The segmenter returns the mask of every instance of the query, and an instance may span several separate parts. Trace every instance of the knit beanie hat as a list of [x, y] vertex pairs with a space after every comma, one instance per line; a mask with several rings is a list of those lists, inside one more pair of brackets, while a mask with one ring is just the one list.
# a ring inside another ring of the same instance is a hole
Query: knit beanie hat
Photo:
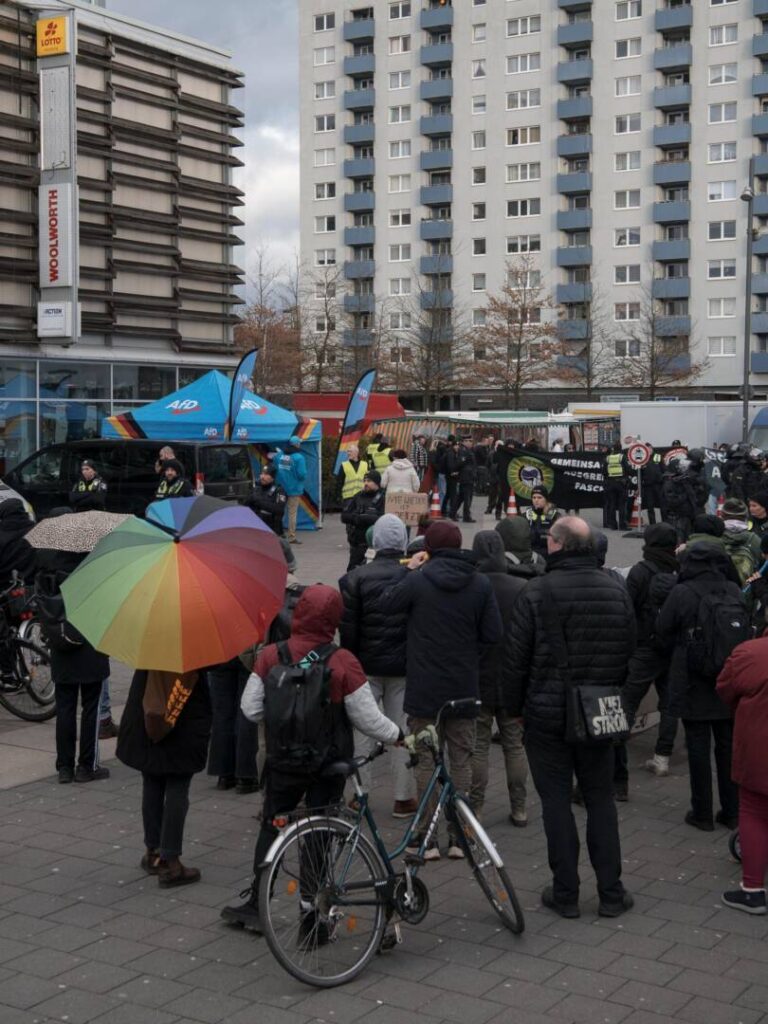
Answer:
[[364, 475], [364, 480], [369, 480], [375, 482], [379, 487], [381, 484], [381, 475], [378, 471], [374, 470], [370, 470]]
[[[678, 544], [677, 532], [671, 524], [664, 522], [646, 526], [644, 533], [644, 543], [646, 547], [663, 548], [674, 551]], [[693, 532], [708, 532], [705, 530], [698, 531], [694, 520]]]
[[460, 549], [462, 545], [462, 537], [460, 529], [455, 523], [446, 521], [435, 521], [428, 529], [425, 535], [425, 547], [428, 553], [432, 553], [439, 549], [445, 548]]
[[[701, 534], [716, 537], [720, 537], [724, 535], [725, 527], [723, 520], [717, 516], [705, 514], [700, 514], [694, 517], [692, 524], [692, 532], [695, 534]], [[646, 537], [649, 530], [646, 528]]]

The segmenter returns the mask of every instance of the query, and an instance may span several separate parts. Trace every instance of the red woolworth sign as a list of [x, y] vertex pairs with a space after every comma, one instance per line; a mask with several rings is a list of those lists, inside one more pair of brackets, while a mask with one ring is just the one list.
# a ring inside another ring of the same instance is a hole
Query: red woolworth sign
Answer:
[[40, 228], [39, 251], [40, 288], [61, 287], [69, 287], [72, 283], [71, 240], [71, 228], [72, 222], [71, 209], [72, 187], [69, 183], [52, 185], [41, 185], [39, 189], [39, 222]]

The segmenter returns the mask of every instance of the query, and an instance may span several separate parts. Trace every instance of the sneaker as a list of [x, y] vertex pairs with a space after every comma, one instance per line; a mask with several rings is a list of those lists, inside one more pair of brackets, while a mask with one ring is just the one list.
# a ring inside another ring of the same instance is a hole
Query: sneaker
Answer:
[[696, 818], [692, 810], [686, 813], [685, 818], [685, 823], [702, 831], [709, 832], [714, 832], [714, 824], [712, 820], [704, 820]]
[[448, 848], [447, 855], [449, 859], [456, 860], [465, 859], [465, 855], [462, 849], [454, 843], [451, 843]]
[[[431, 843], [426, 849], [424, 853], [424, 861], [433, 861], [440, 860], [441, 856], [439, 848], [435, 843]], [[406, 856], [418, 856], [420, 848], [420, 841], [415, 840], [412, 845], [408, 846], [405, 851]]]
[[237, 783], [235, 776], [231, 775], [227, 775], [223, 776], [218, 776], [216, 784], [216, 789], [222, 791], [226, 791], [235, 787]]
[[68, 784], [74, 782], [74, 769], [67, 767], [58, 769], [58, 782], [61, 784]]
[[651, 773], [659, 777], [665, 777], [669, 775], [669, 764], [670, 760], [669, 756], [655, 754], [644, 763], [644, 768]]
[[119, 729], [111, 717], [100, 722], [98, 736], [99, 740], [106, 740], [117, 737]]
[[415, 798], [407, 800], [397, 800], [395, 801], [391, 816], [397, 819], [404, 819], [411, 818], [415, 813], [418, 808], [418, 803]]
[[89, 769], [83, 766], [78, 766], [74, 772], [74, 783], [86, 783], [106, 779], [110, 777], [110, 771], [105, 767], [98, 767], [93, 769]]
[[560, 903], [555, 900], [552, 886], [548, 886], [541, 892], [541, 901], [544, 906], [554, 911], [564, 918], [573, 919], [580, 917], [580, 910], [577, 902], [568, 904]]
[[239, 896], [244, 902], [234, 905], [225, 906], [220, 913], [221, 918], [226, 922], [244, 927], [262, 935], [259, 912], [258, 891], [255, 885], [242, 891]]
[[629, 910], [634, 906], [634, 900], [632, 896], [629, 892], [625, 891], [619, 901], [599, 901], [598, 913], [600, 917], [613, 918], [618, 917]]
[[717, 812], [714, 819], [716, 823], [721, 825], [732, 831], [738, 828], [738, 815], [732, 816], [727, 816], [723, 810]]
[[517, 828], [523, 828], [527, 827], [528, 821], [527, 816], [525, 812], [519, 813], [515, 813], [514, 811], [509, 814], [509, 820], [512, 825]]
[[255, 778], [238, 778], [236, 782], [235, 789], [236, 794], [245, 795], [254, 793], [259, 791], [259, 781]]
[[721, 901], [725, 906], [754, 915], [766, 915], [768, 909], [765, 889], [748, 890], [740, 889], [726, 892], [721, 895]]

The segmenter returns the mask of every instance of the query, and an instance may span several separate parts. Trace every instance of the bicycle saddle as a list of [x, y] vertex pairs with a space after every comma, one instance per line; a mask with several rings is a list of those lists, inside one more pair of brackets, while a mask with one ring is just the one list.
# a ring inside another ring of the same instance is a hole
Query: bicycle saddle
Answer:
[[327, 778], [337, 776], [349, 777], [354, 773], [356, 766], [354, 761], [348, 760], [337, 760], [330, 763], [321, 769], [320, 773], [321, 777]]

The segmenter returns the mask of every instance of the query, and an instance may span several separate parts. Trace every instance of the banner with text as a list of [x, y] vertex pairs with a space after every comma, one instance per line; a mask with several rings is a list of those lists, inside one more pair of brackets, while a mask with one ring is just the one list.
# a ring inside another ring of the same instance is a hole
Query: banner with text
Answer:
[[526, 504], [530, 502], [532, 488], [542, 486], [548, 490], [551, 501], [559, 508], [578, 508], [601, 507], [603, 503], [605, 456], [601, 453], [589, 451], [580, 451], [565, 453], [531, 451], [521, 448], [511, 450], [507, 471], [507, 479], [518, 500]]

